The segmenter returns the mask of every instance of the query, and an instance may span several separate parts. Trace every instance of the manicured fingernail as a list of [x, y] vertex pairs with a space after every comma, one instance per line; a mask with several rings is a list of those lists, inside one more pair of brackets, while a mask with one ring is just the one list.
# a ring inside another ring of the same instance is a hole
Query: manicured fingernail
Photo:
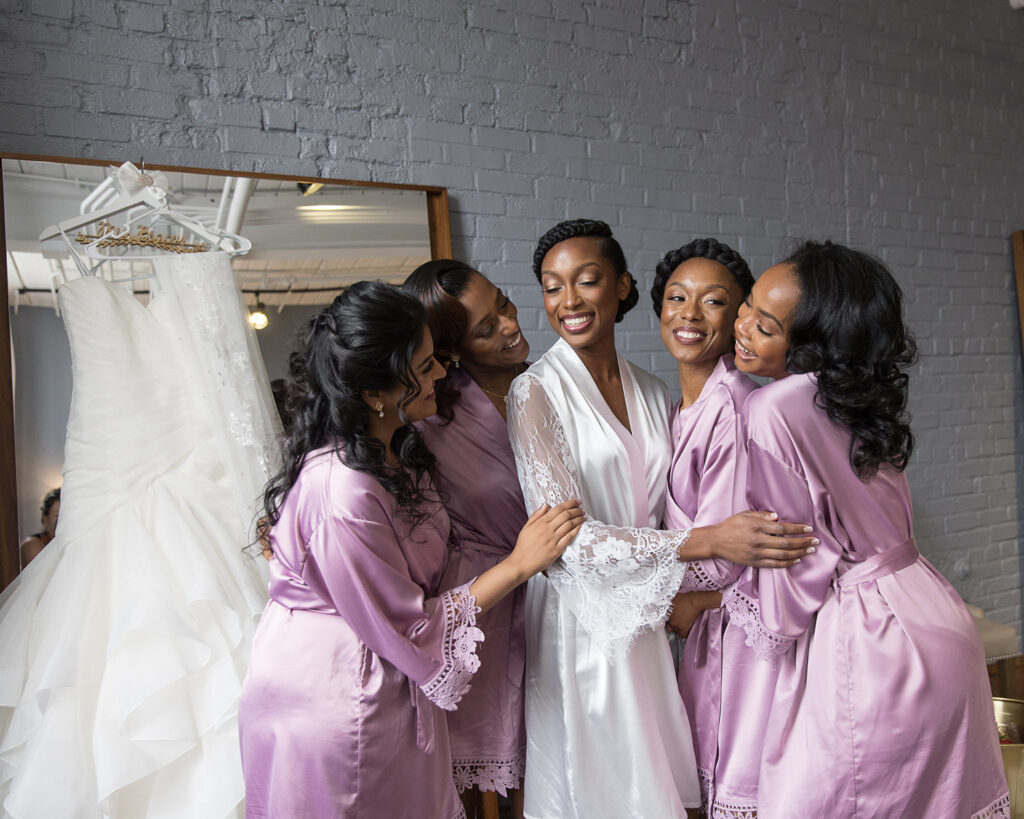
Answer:
[[815, 553], [816, 549], [812, 546], [808, 548], [807, 547], [806, 554], [811, 554]]
[[769, 518], [774, 520], [778, 518], [777, 513], [773, 512], [768, 512]]
[[821, 541], [817, 538], [813, 538], [811, 542], [813, 547], [814, 546], [819, 545]]
[[795, 561], [795, 563], [800, 563], [802, 559], [801, 558], [797, 558]]
[[804, 525], [803, 530], [805, 533], [809, 533], [813, 531], [813, 528], [810, 526], [805, 526]]

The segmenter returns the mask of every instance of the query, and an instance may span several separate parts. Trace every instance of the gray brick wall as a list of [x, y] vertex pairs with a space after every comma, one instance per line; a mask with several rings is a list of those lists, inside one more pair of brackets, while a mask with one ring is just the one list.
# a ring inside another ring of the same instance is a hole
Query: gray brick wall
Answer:
[[[862, 0], [854, 4], [821, 0], [521, 0], [513, 5], [481, 0], [469, 7], [446, 0], [284, 2], [93, 0], [11, 0], [0, 16], [0, 147], [6, 150], [227, 168], [445, 185], [451, 190], [456, 251], [511, 289], [536, 352], [552, 341], [528, 267], [535, 237], [558, 219], [589, 214], [612, 223], [644, 288], [661, 253], [700, 234], [715, 234], [744, 250], [756, 270], [768, 266], [795, 236], [829, 237], [873, 250], [891, 263], [908, 295], [910, 319], [923, 351], [911, 384], [918, 445], [911, 471], [920, 546], [968, 599], [1020, 630], [1024, 447], [1021, 355], [1008, 235], [1024, 226], [1024, 18], [1003, 0]], [[622, 325], [620, 343], [632, 358], [671, 381], [674, 367], [659, 347], [646, 297]]]

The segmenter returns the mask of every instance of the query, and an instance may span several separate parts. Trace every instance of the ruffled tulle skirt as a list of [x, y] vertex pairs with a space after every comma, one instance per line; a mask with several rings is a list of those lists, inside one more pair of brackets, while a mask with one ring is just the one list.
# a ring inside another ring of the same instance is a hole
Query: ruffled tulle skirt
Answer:
[[0, 598], [0, 792], [5, 814], [15, 817], [219, 817], [241, 815], [244, 797], [237, 729], [237, 704], [255, 625], [266, 596], [256, 561], [239, 551], [248, 527], [237, 512], [231, 488], [208, 447], [199, 446], [100, 515], [62, 514], [57, 536]]

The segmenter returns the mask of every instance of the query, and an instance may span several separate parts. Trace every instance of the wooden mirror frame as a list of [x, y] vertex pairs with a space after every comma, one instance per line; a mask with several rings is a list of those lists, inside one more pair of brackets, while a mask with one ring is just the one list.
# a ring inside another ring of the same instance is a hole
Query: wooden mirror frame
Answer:
[[[15, 444], [12, 360], [8, 353], [0, 356], [0, 589], [5, 588], [19, 573], [18, 513]], [[325, 184], [425, 192], [426, 196], [431, 258], [451, 258], [452, 250], [449, 209], [447, 189], [443, 187], [311, 177], [176, 166], [153, 165], [147, 167], [157, 171], [192, 173], [226, 177], [242, 177], [304, 183], [320, 182]], [[0, 267], [3, 287], [0, 296], [0, 336], [8, 346], [11, 336], [7, 276], [6, 231], [3, 203], [3, 178], [0, 172]], [[124, 160], [105, 160], [0, 152], [0, 160], [4, 159], [115, 167]]]

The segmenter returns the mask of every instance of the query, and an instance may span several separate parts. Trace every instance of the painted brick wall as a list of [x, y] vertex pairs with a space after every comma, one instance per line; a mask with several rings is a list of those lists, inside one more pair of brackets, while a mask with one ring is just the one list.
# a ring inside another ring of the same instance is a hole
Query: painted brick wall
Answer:
[[[456, 251], [511, 289], [536, 352], [551, 342], [528, 266], [536, 237], [556, 220], [588, 214], [611, 222], [644, 289], [661, 253], [698, 235], [715, 234], [745, 251], [755, 270], [765, 269], [796, 236], [829, 237], [873, 250], [889, 261], [908, 294], [909, 316], [923, 351], [911, 384], [918, 445], [911, 470], [920, 545], [966, 596], [1000, 620], [1021, 627], [1021, 556], [1024, 443], [1021, 357], [1008, 235], [1024, 226], [1024, 16], [1002, 0], [862, 0], [852, 3], [818, 0], [521, 0], [513, 5], [481, 0], [469, 7], [446, 0], [357, 0], [353, 2], [192, 0], [157, 3], [128, 0], [12, 0], [0, 16], [0, 145], [4, 150], [379, 180], [445, 185], [451, 190]], [[674, 370], [660, 346], [646, 297], [622, 325], [620, 347], [671, 382]]]

